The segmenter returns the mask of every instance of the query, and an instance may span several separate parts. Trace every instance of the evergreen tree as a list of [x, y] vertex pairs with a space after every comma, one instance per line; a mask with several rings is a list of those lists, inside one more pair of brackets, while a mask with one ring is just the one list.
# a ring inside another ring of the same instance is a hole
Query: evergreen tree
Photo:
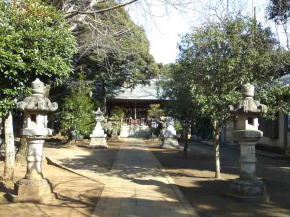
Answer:
[[286, 102], [281, 100], [285, 94], [289, 94], [289, 87], [283, 88], [277, 81], [281, 71], [285, 64], [284, 60], [285, 56], [280, 53], [279, 47], [270, 30], [263, 28], [261, 24], [257, 24], [255, 20], [240, 18], [231, 19], [231, 17], [216, 23], [211, 23], [197, 29], [193, 33], [185, 35], [182, 40], [180, 46], [180, 53], [178, 63], [183, 68], [178, 72], [189, 87], [190, 85], [194, 104], [198, 105], [201, 111], [210, 121], [214, 130], [213, 142], [215, 147], [216, 159], [216, 177], [220, 178], [219, 145], [219, 138], [222, 127], [230, 117], [229, 106], [235, 104], [240, 98], [239, 88], [244, 84], [249, 82], [257, 86], [258, 92], [261, 102], [269, 106], [269, 113], [273, 115], [278, 111], [286, 111], [290, 108], [286, 106]]
[[11, 112], [15, 105], [16, 100], [28, 92], [31, 82], [37, 77], [46, 83], [54, 85], [60, 84], [64, 79], [68, 77], [72, 69], [71, 64], [72, 57], [76, 50], [76, 41], [69, 28], [69, 26], [61, 14], [52, 7], [45, 4], [40, 0], [23, 0], [21, 1], [11, 1], [7, 3], [0, 1], [0, 97], [0, 118], [4, 119], [5, 127], [4, 131], [5, 137], [6, 155], [5, 164], [5, 178], [13, 180], [13, 175], [14, 159], [15, 153]]
[[83, 73], [81, 73], [77, 82], [72, 86], [69, 94], [65, 98], [61, 113], [61, 126], [63, 132], [71, 137], [74, 133], [75, 136], [89, 136], [92, 131], [95, 122], [94, 113], [95, 106], [90, 97], [90, 93], [91, 89], [90, 85], [86, 84], [85, 77]]

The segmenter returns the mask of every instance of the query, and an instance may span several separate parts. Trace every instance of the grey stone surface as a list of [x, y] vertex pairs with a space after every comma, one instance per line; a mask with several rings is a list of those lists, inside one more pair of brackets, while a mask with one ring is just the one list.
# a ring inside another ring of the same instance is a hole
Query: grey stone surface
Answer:
[[197, 217], [199, 216], [186, 200], [180, 191], [178, 191], [174, 182], [165, 172], [159, 162], [146, 146], [145, 142], [141, 140], [129, 138], [123, 140], [122, 148], [118, 152], [111, 170], [107, 173], [103, 174], [97, 179], [106, 184], [101, 197], [96, 206], [92, 217], [131, 217], [135, 216], [142, 217]]
[[164, 137], [163, 141], [161, 145], [161, 148], [180, 148], [179, 141], [178, 143], [176, 131], [174, 127], [174, 122], [172, 118], [166, 118], [166, 128], [164, 133]]
[[89, 149], [90, 148], [108, 148], [108, 146], [105, 138], [102, 138], [92, 137], [90, 141]]
[[164, 141], [162, 145], [162, 148], [168, 148], [168, 149], [172, 148], [176, 149], [174, 148], [181, 148], [177, 139], [173, 137], [166, 137], [165, 136]]
[[262, 202], [268, 202], [269, 200], [269, 196], [266, 189], [264, 182], [260, 179], [256, 178], [252, 179], [247, 179], [240, 178], [233, 180], [230, 185], [230, 195], [235, 198], [243, 201]]
[[17, 103], [18, 109], [24, 111], [24, 121], [22, 135], [27, 137], [28, 144], [27, 163], [27, 169], [25, 177], [15, 183], [14, 194], [11, 194], [12, 201], [17, 202], [41, 202], [54, 197], [51, 186], [47, 179], [43, 178], [42, 170], [43, 150], [44, 139], [48, 136], [52, 134], [52, 130], [47, 127], [47, 113], [55, 111], [58, 107], [57, 103], [51, 103], [49, 99], [45, 95], [45, 88], [44, 83], [37, 79], [32, 84], [32, 95], [27, 97], [21, 102]]
[[259, 114], [267, 112], [267, 106], [263, 105], [258, 101], [254, 100], [254, 86], [248, 83], [242, 87], [242, 93], [244, 98], [238, 103], [234, 106], [230, 107], [231, 112], [237, 117], [234, 123], [233, 138], [240, 143], [240, 177], [232, 182], [230, 185], [230, 190], [229, 194], [235, 198], [242, 200], [249, 201], [268, 201], [268, 195], [263, 181], [257, 178], [255, 173], [256, 171], [256, 163], [255, 146], [258, 140], [263, 136], [263, 132], [257, 129], [259, 125], [258, 120], [258, 116]]
[[91, 139], [90, 141], [89, 148], [107, 148], [108, 146], [106, 140], [106, 135], [104, 132], [103, 128], [101, 124], [101, 121], [105, 120], [105, 119], [102, 112], [101, 111], [99, 107], [98, 110], [95, 112], [96, 116], [95, 121], [96, 119], [96, 124], [94, 129], [91, 135], [90, 134]]
[[27, 136], [48, 136], [52, 134], [52, 130], [47, 127], [47, 113], [56, 111], [58, 107], [57, 103], [53, 103], [44, 95], [45, 87], [43, 83], [37, 78], [32, 84], [32, 95], [27, 97], [22, 101], [17, 104], [18, 109], [24, 112], [24, 117], [22, 135]]

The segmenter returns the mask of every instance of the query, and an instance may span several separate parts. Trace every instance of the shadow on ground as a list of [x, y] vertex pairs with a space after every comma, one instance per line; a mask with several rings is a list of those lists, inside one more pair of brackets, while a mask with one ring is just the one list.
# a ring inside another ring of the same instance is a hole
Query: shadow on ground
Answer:
[[[265, 180], [271, 199], [271, 203], [246, 203], [237, 201], [229, 198], [225, 195], [228, 191], [229, 182], [238, 177], [239, 171], [239, 154], [238, 150], [222, 149], [222, 155], [221, 162], [223, 179], [219, 180], [214, 179], [214, 157], [212, 147], [198, 144], [191, 147], [191, 151], [186, 159], [183, 156], [182, 150], [164, 150], [158, 149], [159, 144], [148, 141], [147, 145], [178, 186], [193, 207], [197, 210], [201, 217], [256, 217], [260, 216], [275, 217], [290, 216], [290, 201], [289, 197], [290, 189], [290, 178], [289, 161], [277, 160], [258, 157], [257, 174]], [[12, 216], [89, 216], [98, 200], [103, 188], [102, 183], [90, 183], [85, 181], [79, 177], [71, 177], [66, 180], [64, 176], [59, 175], [55, 169], [51, 170], [55, 179], [52, 174], [45, 174], [54, 184], [54, 188], [60, 194], [60, 199], [58, 204], [47, 204], [39, 205], [29, 204], [26, 206], [22, 204], [14, 204], [0, 203], [0, 216], [8, 217]], [[156, 170], [153, 165], [144, 164], [145, 160], [141, 157], [143, 152], [148, 152], [147, 148], [143, 146], [135, 147], [134, 141], [126, 145], [120, 144], [120, 151], [125, 151], [131, 154], [140, 156], [137, 163], [132, 160], [130, 168], [122, 165], [112, 172], [111, 169], [119, 147], [112, 147], [106, 150], [91, 150], [87, 155], [77, 154], [72, 158], [62, 160], [63, 164], [70, 168], [80, 170], [86, 170], [128, 180], [144, 186], [158, 186], [158, 191], [170, 198], [171, 195], [164, 189], [168, 188], [170, 184], [147, 177], [154, 177], [163, 172], [162, 170]], [[160, 210], [160, 217], [163, 209], [170, 209], [170, 201], [165, 202], [156, 200], [151, 200], [143, 198], [137, 199], [125, 195], [122, 200], [141, 204], [131, 215], [144, 216], [144, 204], [149, 203], [154, 203]], [[128, 216], [130, 209], [126, 208], [122, 208], [120, 216]], [[172, 210], [172, 216], [180, 214], [178, 210]], [[115, 199], [114, 199], [110, 198], [113, 204]], [[120, 202], [120, 197], [115, 200]], [[146, 176], [148, 179], [141, 179]], [[64, 214], [59, 215], [60, 211]]]
[[161, 163], [168, 173], [173, 179], [190, 203], [198, 212], [202, 216], [208, 216], [221, 217], [228, 216], [232, 217], [239, 216], [256, 216], [280, 217], [290, 216], [290, 201], [289, 197], [290, 189], [290, 173], [280, 167], [289, 165], [289, 161], [274, 160], [261, 157], [258, 158], [257, 171], [258, 176], [264, 179], [271, 199], [271, 203], [249, 203], [237, 201], [225, 195], [227, 194], [230, 181], [238, 177], [239, 171], [239, 151], [226, 148], [222, 148], [222, 155], [221, 159], [222, 175], [223, 179], [219, 180], [214, 179], [214, 157], [213, 148], [201, 144], [197, 144], [191, 147], [191, 151], [185, 160], [182, 151], [166, 150], [155, 149], [156, 146], [151, 146], [151, 150]]
[[[45, 177], [49, 179], [53, 186], [53, 190], [57, 195], [57, 199], [38, 204], [34, 203], [11, 203], [4, 199], [5, 193], [13, 191], [13, 186], [6, 187], [1, 181], [0, 184], [0, 193], [1, 197], [0, 204], [0, 216], [11, 217], [17, 216], [18, 217], [48, 217], [52, 216], [57, 217], [91, 217], [96, 204], [97, 203], [104, 188], [104, 184], [96, 181], [94, 181], [78, 175], [50, 165], [44, 165]], [[24, 176], [24, 168], [18, 168], [16, 172], [18, 177], [15, 179], [17, 180]]]

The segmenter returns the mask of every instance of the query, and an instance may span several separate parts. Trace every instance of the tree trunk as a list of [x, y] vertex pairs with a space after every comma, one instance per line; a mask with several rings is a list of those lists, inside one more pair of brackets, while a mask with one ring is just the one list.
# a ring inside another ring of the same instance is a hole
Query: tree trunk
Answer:
[[187, 158], [188, 154], [188, 131], [189, 129], [188, 122], [186, 122], [185, 125], [184, 141], [184, 157]]
[[20, 139], [20, 145], [18, 151], [16, 155], [16, 163], [18, 163], [22, 164], [26, 163], [27, 152], [28, 146], [27, 140], [25, 136], [24, 138], [23, 135]]
[[10, 111], [8, 115], [5, 119], [4, 122], [5, 146], [5, 157], [4, 176], [4, 180], [11, 180], [12, 182], [14, 175], [15, 155], [14, 135], [13, 130], [13, 124], [12, 115]]
[[101, 104], [102, 102], [101, 108], [103, 113], [106, 114], [106, 109], [107, 97], [106, 99], [107, 95], [107, 92], [105, 84], [105, 83], [102, 79], [102, 92], [101, 90], [102, 94], [102, 99], [100, 100], [102, 100]]
[[288, 114], [284, 115], [284, 125], [283, 130], [284, 130], [283, 134], [284, 136], [283, 140], [284, 146], [284, 155], [287, 156], [288, 154], [288, 115], [286, 115]]
[[217, 125], [217, 123], [215, 123], [214, 126], [214, 134], [213, 141], [215, 152], [215, 164], [216, 168], [215, 166], [216, 171], [215, 174], [215, 178], [219, 179], [221, 178], [220, 165], [220, 146], [219, 141], [220, 133], [220, 129]]

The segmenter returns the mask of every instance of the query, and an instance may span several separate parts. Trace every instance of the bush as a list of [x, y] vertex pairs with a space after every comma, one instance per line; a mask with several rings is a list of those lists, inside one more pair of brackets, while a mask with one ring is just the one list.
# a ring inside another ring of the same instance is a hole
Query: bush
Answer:
[[89, 95], [90, 91], [90, 87], [85, 82], [84, 78], [85, 78], [83, 74], [80, 74], [79, 80], [75, 86], [71, 88], [70, 94], [65, 98], [63, 108], [61, 112], [61, 124], [62, 130], [66, 135], [70, 137], [75, 136], [79, 138], [83, 136], [89, 136], [93, 129], [95, 122], [94, 110], [95, 106], [91, 99]]

